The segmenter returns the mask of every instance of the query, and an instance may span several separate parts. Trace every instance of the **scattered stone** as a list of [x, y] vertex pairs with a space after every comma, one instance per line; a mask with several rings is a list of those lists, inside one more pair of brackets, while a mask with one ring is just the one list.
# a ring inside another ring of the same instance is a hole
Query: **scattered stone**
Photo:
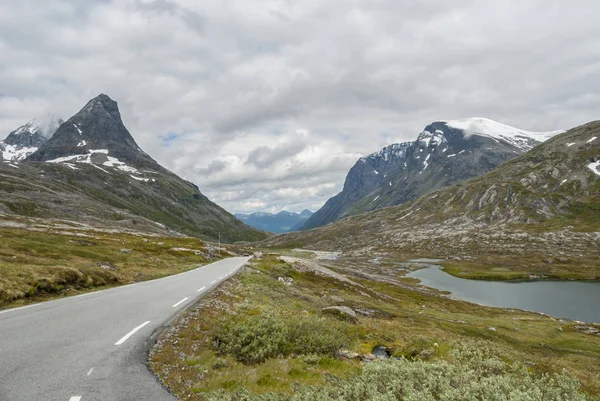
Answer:
[[378, 345], [373, 348], [372, 355], [376, 356], [379, 359], [387, 359], [390, 357], [390, 353], [388, 348], [384, 346]]
[[600, 329], [594, 327], [592, 326], [578, 325], [574, 327], [577, 331], [586, 334], [600, 336]]
[[149, 240], [144, 238], [143, 241], [143, 242], [147, 243]]
[[344, 306], [333, 306], [327, 307], [322, 309], [322, 313], [330, 315], [347, 320], [356, 321], [357, 319], [357, 315], [355, 311], [348, 307]]
[[284, 277], [278, 277], [278, 281], [279, 281], [285, 284], [286, 285], [290, 286], [292, 285], [294, 280], [290, 277], [282, 278]]
[[328, 298], [333, 301], [339, 303], [343, 303], [344, 301], [345, 300], [341, 297], [336, 295], [330, 295]]
[[120, 249], [121, 254], [122, 253], [126, 253], [127, 254], [132, 253], [132, 250], [130, 249]]
[[360, 356], [361, 355], [357, 353], [352, 351], [346, 350], [339, 350], [338, 352], [338, 356], [345, 359], [358, 359]]
[[492, 326], [488, 327], [487, 326], [487, 330], [491, 331], [496, 332], [496, 328], [494, 327], [490, 327]]
[[377, 356], [376, 356], [372, 354], [367, 354], [362, 357], [362, 360], [365, 362], [370, 362], [374, 361], [378, 359]]
[[105, 270], [118, 270], [118, 266], [113, 264], [109, 262], [97, 262], [96, 265], [98, 267]]

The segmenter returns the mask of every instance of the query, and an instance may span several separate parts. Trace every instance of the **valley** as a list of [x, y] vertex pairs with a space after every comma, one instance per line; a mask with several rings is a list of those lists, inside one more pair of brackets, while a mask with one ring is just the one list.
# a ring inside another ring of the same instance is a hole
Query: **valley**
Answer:
[[[494, 398], [506, 394], [515, 399], [555, 399], [592, 400], [599, 391], [600, 325], [555, 318], [523, 310], [493, 308], [452, 299], [443, 293], [421, 286], [394, 263], [342, 256], [336, 260], [317, 259], [304, 252], [281, 251], [261, 255], [215, 292], [181, 315], [171, 328], [162, 333], [150, 355], [151, 366], [180, 399], [201, 400], [300, 400], [304, 399], [355, 400], [358, 394], [367, 399], [400, 394], [417, 399], [434, 399], [445, 393], [450, 397]], [[587, 395], [577, 392], [578, 384], [571, 379], [576, 377]], [[557, 376], [565, 369], [571, 378]]]
[[0, 401], [600, 401], [600, 1], [567, 1], [217, 0], [0, 1]]
[[[545, 399], [596, 400], [600, 394], [600, 373], [595, 362], [600, 358], [600, 327], [596, 309], [600, 268], [600, 183], [597, 163], [600, 157], [600, 122], [594, 122], [563, 132], [535, 133], [519, 130], [483, 118], [430, 123], [414, 142], [391, 145], [358, 161], [348, 174], [343, 191], [317, 212], [230, 214], [203, 195], [198, 187], [167, 170], [139, 148], [124, 125], [115, 101], [103, 94], [89, 101], [79, 113], [57, 127], [50, 139], [37, 133], [42, 124], [32, 122], [10, 134], [20, 143], [4, 147], [0, 173], [0, 306], [8, 319], [25, 319], [29, 309], [54, 298], [78, 308], [78, 296], [89, 295], [110, 310], [110, 287], [137, 292], [147, 287], [173, 298], [184, 287], [187, 295], [170, 308], [190, 307], [178, 317], [172, 309], [151, 321], [157, 336], [137, 338], [136, 359], [148, 357], [150, 366], [163, 385], [182, 400], [347, 400], [398, 397], [392, 399], [437, 399], [446, 393], [450, 400], [465, 394], [476, 399]], [[144, 315], [166, 306], [145, 290], [147, 302], [135, 305]], [[150, 383], [136, 390], [139, 395], [158, 385], [146, 370], [135, 376]], [[224, 274], [216, 270], [220, 263], [238, 266]]]

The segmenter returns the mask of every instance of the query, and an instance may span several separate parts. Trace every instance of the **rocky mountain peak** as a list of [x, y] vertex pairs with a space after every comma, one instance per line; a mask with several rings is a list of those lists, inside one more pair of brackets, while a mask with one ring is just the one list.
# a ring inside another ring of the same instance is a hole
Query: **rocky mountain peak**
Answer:
[[56, 133], [34, 153], [28, 157], [27, 161], [61, 162], [70, 161], [98, 164], [94, 161], [105, 160], [100, 164], [116, 163], [134, 168], [162, 169], [154, 160], [140, 149], [136, 142], [123, 123], [117, 103], [104, 93], [90, 100], [77, 114], [60, 126]]
[[23, 160], [35, 151], [52, 136], [63, 122], [61, 118], [54, 114], [50, 113], [41, 117], [35, 118], [10, 133], [4, 141], [0, 141], [0, 160], [11, 162], [18, 162]]
[[484, 118], [471, 118], [469, 119], [432, 122], [421, 131], [414, 142], [408, 142], [393, 144], [358, 160], [347, 175], [342, 192], [331, 199], [306, 222], [302, 229], [318, 227], [342, 218], [372, 210], [404, 203], [436, 190], [483, 174], [499, 165], [524, 153], [563, 131], [539, 132], [532, 132], [519, 129]]
[[80, 112], [80, 114], [85, 114], [98, 117], [105, 115], [112, 119], [116, 122], [122, 124], [122, 121], [120, 113], [117, 102], [112, 99], [106, 94], [101, 94], [96, 97], [90, 100], [84, 107]]

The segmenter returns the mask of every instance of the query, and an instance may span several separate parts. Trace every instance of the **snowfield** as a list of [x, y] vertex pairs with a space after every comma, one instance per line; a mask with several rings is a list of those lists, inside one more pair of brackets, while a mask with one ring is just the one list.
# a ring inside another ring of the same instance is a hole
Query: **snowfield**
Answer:
[[2, 156], [2, 160], [12, 162], [18, 162], [23, 160], [33, 153], [39, 148], [35, 147], [23, 147], [15, 145], [8, 145], [0, 141], [0, 151]]
[[485, 118], [468, 118], [466, 119], [446, 121], [445, 123], [448, 127], [463, 130], [467, 136], [476, 135], [488, 137], [493, 139], [505, 141], [522, 150], [527, 151], [535, 147], [529, 142], [532, 140], [543, 142], [566, 131], [562, 130], [545, 132], [535, 132], [527, 131], [516, 128]]

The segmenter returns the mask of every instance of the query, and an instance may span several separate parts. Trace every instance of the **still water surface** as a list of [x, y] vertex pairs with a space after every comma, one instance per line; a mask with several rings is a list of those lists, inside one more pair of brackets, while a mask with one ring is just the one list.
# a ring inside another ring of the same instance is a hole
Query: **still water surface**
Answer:
[[490, 306], [522, 309], [544, 313], [555, 317], [590, 322], [600, 322], [600, 282], [547, 281], [505, 282], [461, 279], [450, 275], [441, 270], [441, 266], [432, 266], [408, 274], [407, 276], [419, 279], [423, 285], [452, 293], [453, 298], [464, 300]]

